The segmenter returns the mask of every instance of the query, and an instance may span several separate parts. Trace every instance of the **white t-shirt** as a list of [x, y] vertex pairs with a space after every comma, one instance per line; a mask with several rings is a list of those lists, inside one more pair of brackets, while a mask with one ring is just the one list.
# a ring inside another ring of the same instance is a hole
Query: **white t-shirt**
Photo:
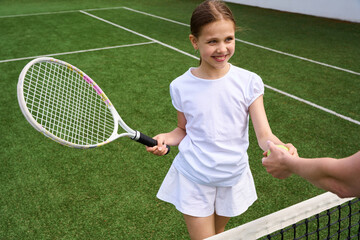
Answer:
[[170, 85], [170, 92], [173, 104], [176, 109], [184, 114], [187, 121], [186, 126], [186, 130], [187, 134], [179, 145], [179, 152], [173, 163], [177, 170], [190, 180], [200, 184], [215, 186], [231, 186], [235, 184], [241, 176], [245, 169], [249, 167], [247, 151], [249, 143], [248, 134], [249, 117], [248, 108], [259, 96], [264, 94], [264, 86], [260, 77], [254, 73], [232, 65], [230, 65], [230, 69], [224, 77], [213, 80], [202, 79], [194, 76], [191, 72], [191, 68], [185, 73], [173, 81]]

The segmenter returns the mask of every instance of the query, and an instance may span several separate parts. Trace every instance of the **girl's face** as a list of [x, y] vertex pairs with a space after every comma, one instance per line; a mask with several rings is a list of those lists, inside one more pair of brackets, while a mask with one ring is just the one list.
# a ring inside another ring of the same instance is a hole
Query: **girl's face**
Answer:
[[190, 34], [190, 40], [194, 48], [199, 50], [201, 58], [201, 64], [199, 68], [205, 71], [215, 71], [219, 72], [223, 71], [227, 72], [228, 68], [227, 69], [229, 59], [233, 56], [235, 49], [235, 27], [234, 23], [230, 20], [221, 19], [221, 20], [216, 21], [208, 24], [203, 27], [198, 38]]

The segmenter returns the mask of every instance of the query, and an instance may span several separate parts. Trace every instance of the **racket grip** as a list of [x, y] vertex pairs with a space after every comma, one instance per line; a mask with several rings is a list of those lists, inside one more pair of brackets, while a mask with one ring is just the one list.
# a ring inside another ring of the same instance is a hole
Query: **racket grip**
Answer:
[[[138, 142], [150, 147], [156, 146], [158, 144], [156, 140], [138, 131], [136, 132], [138, 133], [137, 136], [139, 133], [139, 137], [134, 139], [135, 140]], [[170, 151], [170, 146], [168, 145], [166, 145], [167, 149], [168, 149], [165, 155], [167, 155]]]

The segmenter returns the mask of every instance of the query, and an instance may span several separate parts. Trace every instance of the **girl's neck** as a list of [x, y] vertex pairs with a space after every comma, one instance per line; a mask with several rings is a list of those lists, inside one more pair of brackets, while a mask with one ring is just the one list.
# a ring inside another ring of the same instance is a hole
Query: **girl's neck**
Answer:
[[204, 79], [212, 80], [221, 78], [227, 74], [230, 68], [230, 64], [228, 63], [224, 68], [218, 69], [209, 69], [201, 65], [197, 68], [193, 68], [191, 71], [193, 75], [199, 78]]

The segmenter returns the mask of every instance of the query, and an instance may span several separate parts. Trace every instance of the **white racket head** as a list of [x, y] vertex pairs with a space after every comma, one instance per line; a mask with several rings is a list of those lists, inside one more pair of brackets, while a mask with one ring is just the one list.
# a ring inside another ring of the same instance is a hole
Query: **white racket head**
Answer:
[[117, 134], [118, 125], [122, 123], [127, 127], [123, 122], [108, 98], [98, 85], [88, 76], [84, 72], [72, 65], [63, 61], [47, 57], [43, 57], [32, 60], [24, 67], [19, 77], [17, 92], [19, 104], [22, 112], [31, 125], [46, 136], [57, 142], [70, 147], [81, 148], [89, 148], [101, 146], [121, 136], [134, 136], [134, 131], [129, 128], [130, 133]]

